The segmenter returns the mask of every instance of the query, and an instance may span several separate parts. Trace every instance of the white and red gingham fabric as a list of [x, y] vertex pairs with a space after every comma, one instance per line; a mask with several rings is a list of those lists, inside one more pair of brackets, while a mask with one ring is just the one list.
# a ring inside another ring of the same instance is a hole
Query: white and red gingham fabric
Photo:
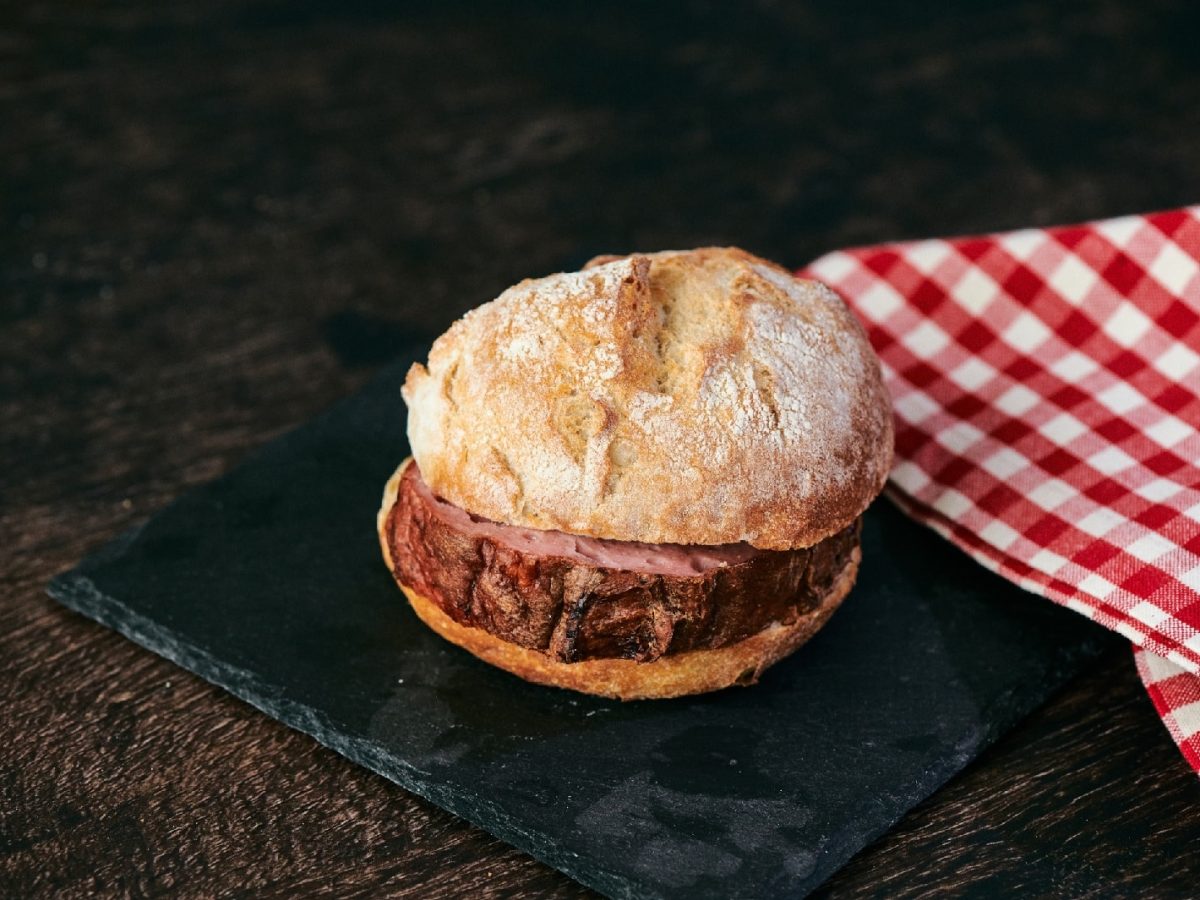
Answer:
[[898, 453], [888, 492], [908, 514], [932, 527], [993, 570], [1126, 636], [1135, 644], [1138, 671], [1171, 734], [1194, 769], [1200, 767], [1200, 206], [1062, 228], [1026, 230], [981, 237], [897, 243], [830, 253], [801, 272], [833, 286], [859, 314], [880, 357], [895, 405]]

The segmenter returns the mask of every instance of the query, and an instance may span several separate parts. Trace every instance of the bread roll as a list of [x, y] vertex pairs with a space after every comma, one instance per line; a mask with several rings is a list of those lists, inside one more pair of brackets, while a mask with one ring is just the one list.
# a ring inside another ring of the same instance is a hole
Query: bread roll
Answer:
[[891, 466], [893, 436], [890, 408], [879, 365], [860, 325], [832, 290], [737, 249], [706, 249], [605, 258], [580, 271], [524, 281], [461, 318], [433, 346], [427, 365], [413, 365], [404, 387], [411, 449], [426, 481], [438, 495], [472, 513], [495, 521], [609, 539], [676, 544], [748, 543], [758, 548], [783, 550], [812, 545], [852, 523], [879, 492]]
[[623, 699], [671, 697], [755, 682], [763, 670], [812, 637], [851, 590], [858, 569], [860, 516], [884, 485], [892, 460], [892, 416], [878, 361], [854, 316], [830, 289], [735, 248], [705, 249], [599, 258], [579, 271], [524, 281], [464, 316], [434, 343], [427, 365], [413, 365], [403, 388], [413, 461], [405, 461], [388, 482], [376, 524], [384, 558], [420, 619], [446, 639], [527, 680]]

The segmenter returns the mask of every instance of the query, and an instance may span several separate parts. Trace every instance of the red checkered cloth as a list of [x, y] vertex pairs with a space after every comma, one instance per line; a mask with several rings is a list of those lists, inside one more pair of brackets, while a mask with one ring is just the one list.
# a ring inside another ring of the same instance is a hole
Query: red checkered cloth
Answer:
[[900, 506], [997, 572], [1128, 637], [1136, 646], [1137, 668], [1158, 711], [1191, 766], [1200, 766], [1200, 206], [1063, 228], [1025, 230], [981, 237], [897, 243], [830, 253], [801, 272], [834, 287], [859, 315], [881, 359], [895, 408], [897, 461], [887, 491]]

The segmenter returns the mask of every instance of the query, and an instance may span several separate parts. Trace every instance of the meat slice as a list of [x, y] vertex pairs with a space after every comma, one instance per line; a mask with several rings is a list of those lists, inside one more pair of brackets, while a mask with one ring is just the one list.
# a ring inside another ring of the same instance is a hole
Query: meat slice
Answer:
[[714, 546], [653, 545], [597, 539], [509, 526], [477, 518], [433, 495], [413, 462], [401, 475], [396, 501], [386, 518], [384, 530], [397, 580], [437, 604], [453, 620], [563, 662], [615, 658], [649, 661], [680, 652], [726, 647], [760, 631], [773, 622], [789, 624], [817, 607], [858, 546], [860, 522], [809, 548], [789, 551], [758, 550], [745, 544]]

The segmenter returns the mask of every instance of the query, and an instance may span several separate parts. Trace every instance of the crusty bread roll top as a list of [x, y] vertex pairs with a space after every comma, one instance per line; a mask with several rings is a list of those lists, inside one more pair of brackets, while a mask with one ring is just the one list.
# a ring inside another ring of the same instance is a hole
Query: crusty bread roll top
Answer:
[[597, 259], [582, 271], [524, 281], [458, 320], [433, 346], [427, 365], [413, 365], [403, 388], [412, 453], [432, 491], [459, 507], [497, 522], [617, 540], [683, 544], [747, 543], [762, 549], [806, 548], [849, 526], [879, 493], [890, 469], [893, 441], [891, 412], [879, 365], [860, 326], [835, 293], [818, 282], [800, 280], [773, 264], [737, 249], [705, 249]]

